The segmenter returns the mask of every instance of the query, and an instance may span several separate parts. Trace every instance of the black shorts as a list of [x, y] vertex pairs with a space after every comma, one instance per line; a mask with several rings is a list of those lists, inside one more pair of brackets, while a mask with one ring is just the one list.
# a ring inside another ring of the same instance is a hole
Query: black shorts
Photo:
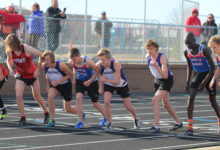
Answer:
[[34, 84], [34, 82], [38, 79], [36, 78], [27, 78], [29, 79], [24, 78], [21, 76], [15, 78], [22, 81], [27, 85], [30, 86]]
[[[209, 73], [210, 72], [204, 72], [198, 73], [196, 72], [193, 77], [192, 82], [191, 80], [190, 87], [191, 89], [195, 89], [197, 90], [199, 86]], [[205, 87], [207, 91], [210, 95], [216, 95], [216, 81], [215, 84], [213, 85], [213, 89], [211, 89], [210, 90], [209, 85], [211, 81], [213, 76], [208, 80], [208, 81], [206, 85], [205, 86]]]
[[105, 84], [104, 85], [104, 92], [108, 91], [108, 93], [109, 91], [112, 95], [116, 89], [117, 94], [121, 96], [122, 98], [126, 98], [130, 97], [130, 90], [129, 92], [128, 83], [126, 86], [122, 87], [115, 87]]
[[87, 87], [82, 83], [86, 81], [76, 80], [76, 86], [75, 90], [76, 88], [76, 93], [80, 93], [84, 94], [86, 90], [89, 97], [90, 97], [92, 102], [98, 102], [99, 95], [98, 88], [98, 81], [95, 81], [90, 84], [91, 85]]
[[173, 85], [174, 81], [173, 80], [173, 76], [170, 77], [166, 78], [168, 79], [155, 79], [154, 82], [155, 92], [158, 90], [164, 90], [170, 92], [171, 89]]
[[66, 82], [68, 83], [61, 84], [55, 87], [53, 87], [51, 84], [50, 88], [54, 88], [59, 92], [60, 92], [60, 94], [64, 99], [66, 101], [71, 101], [72, 99], [72, 86], [71, 82]]
[[0, 89], [1, 89], [5, 82], [5, 79], [4, 79], [0, 81]]

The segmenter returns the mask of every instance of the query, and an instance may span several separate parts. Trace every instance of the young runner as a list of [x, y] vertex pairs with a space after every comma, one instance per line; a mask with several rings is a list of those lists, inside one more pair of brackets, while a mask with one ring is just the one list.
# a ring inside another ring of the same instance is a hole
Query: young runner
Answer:
[[[34, 99], [39, 103], [42, 108], [44, 112], [44, 116], [43, 123], [45, 124], [47, 123], [49, 119], [49, 115], [45, 101], [41, 96], [40, 91], [40, 86], [38, 76], [38, 68], [37, 68], [32, 60], [32, 54], [37, 56], [41, 56], [41, 52], [38, 50], [32, 47], [25, 44], [21, 44], [18, 38], [15, 34], [11, 34], [9, 35], [8, 35], [4, 42], [5, 50], [6, 48], [7, 61], [7, 65], [11, 76], [15, 76], [16, 80], [15, 82], [16, 100], [18, 107], [20, 115], [20, 119], [18, 123], [18, 125], [25, 125], [26, 123], [26, 115], [24, 110], [23, 95], [24, 89], [27, 85], [31, 86]], [[14, 64], [16, 68], [16, 75], [14, 72], [12, 66]]]
[[[187, 45], [188, 49], [184, 51], [184, 54], [187, 61], [188, 66], [187, 69], [187, 81], [186, 91], [189, 92], [190, 96], [188, 102], [188, 106], [187, 110], [188, 114], [188, 128], [189, 129], [184, 132], [185, 135], [192, 136], [193, 134], [193, 116], [194, 104], [195, 98], [198, 92], [202, 91], [205, 87], [209, 94], [209, 99], [212, 106], [215, 111], [216, 115], [220, 118], [220, 114], [219, 107], [216, 101], [216, 83], [212, 83], [212, 88], [208, 87], [213, 77], [215, 68], [214, 63], [209, 51], [204, 45], [198, 44], [196, 43], [196, 39], [193, 33], [189, 32], [191, 33], [188, 33], [186, 38], [185, 41], [186, 46]], [[193, 77], [191, 81], [192, 70], [193, 71], [195, 72]]]
[[70, 78], [72, 78], [72, 72], [64, 62], [56, 61], [55, 62], [55, 57], [53, 52], [48, 50], [43, 52], [41, 60], [42, 60], [40, 64], [44, 63], [45, 74], [46, 72], [46, 78], [48, 82], [47, 86], [48, 96], [48, 104], [50, 115], [50, 120], [48, 124], [49, 127], [54, 127], [55, 125], [55, 98], [58, 93], [60, 93], [63, 98], [64, 98], [63, 105], [65, 111], [73, 114], [77, 114], [77, 109], [71, 106], [72, 94], [72, 84]]
[[153, 108], [154, 112], [154, 124], [151, 128], [147, 130], [147, 132], [154, 133], [159, 133], [160, 131], [159, 125], [160, 117], [160, 101], [162, 101], [163, 105], [170, 115], [175, 121], [175, 122], [174, 126], [169, 130], [176, 130], [183, 127], [183, 125], [180, 119], [179, 119], [170, 103], [169, 93], [173, 85], [173, 74], [170, 69], [168, 63], [168, 61], [166, 57], [163, 53], [158, 52], [159, 46], [157, 42], [153, 40], [149, 40], [148, 42], [147, 40], [145, 47], [147, 51], [147, 56], [148, 66], [152, 74], [155, 78], [154, 82], [155, 90], [155, 94], [153, 98], [152, 99]]
[[[98, 51], [97, 56], [99, 60], [98, 64], [96, 65], [100, 68], [99, 87], [99, 93], [103, 93], [104, 91], [104, 98], [105, 110], [108, 122], [106, 129], [107, 130], [111, 130], [113, 129], [112, 124], [112, 116], [111, 105], [112, 95], [115, 90], [123, 99], [125, 108], [131, 113], [134, 119], [134, 129], [140, 128], [141, 121], [138, 118], [135, 108], [132, 106], [130, 94], [127, 81], [124, 73], [122, 69], [121, 65], [117, 60], [113, 59], [108, 49], [103, 48]], [[103, 87], [103, 82], [104, 84], [104, 90]]]
[[95, 108], [101, 113], [103, 117], [99, 124], [101, 126], [105, 126], [107, 121], [104, 110], [103, 106], [98, 102], [99, 95], [98, 90], [98, 83], [97, 79], [98, 71], [98, 67], [96, 67], [95, 63], [86, 56], [82, 56], [80, 55], [80, 51], [76, 48], [71, 48], [70, 51], [69, 55], [70, 59], [69, 63], [71, 64], [74, 70], [74, 79], [73, 81], [76, 86], [76, 103], [78, 114], [79, 121], [76, 124], [75, 128], [80, 128], [84, 127], [83, 116], [83, 105], [82, 103], [84, 94], [87, 90], [88, 95], [91, 99], [91, 101], [94, 107]]
[[[6, 69], [3, 65], [0, 64], [0, 90], [2, 88], [5, 82], [6, 80], [7, 82], [8, 74], [8, 73]], [[4, 102], [1, 97], [1, 94], [0, 97], [0, 109], [1, 113], [0, 116], [0, 120], [2, 120], [6, 117], [7, 111], [5, 107], [4, 106]]]

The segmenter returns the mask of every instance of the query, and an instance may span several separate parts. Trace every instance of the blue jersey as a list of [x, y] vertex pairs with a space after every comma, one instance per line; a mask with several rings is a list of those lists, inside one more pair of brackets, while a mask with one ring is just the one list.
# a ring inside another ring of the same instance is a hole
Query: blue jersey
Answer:
[[[86, 62], [88, 57], [87, 56], [83, 56], [83, 64], [81, 66], [77, 66], [74, 64], [73, 63], [73, 68], [75, 68], [76, 72], [76, 79], [83, 81], [87, 81], [88, 80], [93, 76], [95, 71], [92, 69], [87, 67]], [[95, 80], [97, 80], [96, 78]]]
[[209, 64], [207, 59], [204, 55], [203, 53], [204, 45], [201, 45], [200, 43], [199, 51], [197, 55], [192, 55], [189, 49], [188, 52], [188, 58], [190, 59], [192, 66], [192, 67], [194, 71], [199, 73], [200, 72], [209, 72], [210, 70], [210, 64]]
[[220, 67], [220, 61], [218, 57], [216, 57], [217, 65], [219, 69]]
[[[110, 61], [110, 66], [109, 68], [105, 68], [102, 64], [101, 67], [101, 72], [100, 70], [101, 75], [105, 76], [106, 79], [111, 80], [115, 80], [115, 70], [114, 65], [115, 61], [116, 60], [112, 59]], [[127, 83], [126, 77], [122, 69], [119, 71], [121, 72], [121, 76], [120, 83], [118, 85], [114, 85], [110, 83], [104, 83], [115, 87], [122, 87], [128, 84]]]
[[[148, 66], [153, 76], [157, 79], [162, 79], [163, 78], [157, 70], [155, 69], [151, 63], [152, 60], [151, 56], [149, 56], [147, 57], [148, 61]], [[161, 68], [162, 64], [161, 65], [161, 60], [160, 60], [162, 55], [164, 54], [162, 53], [158, 53], [158, 56], [156, 60], [158, 66]], [[174, 74], [170, 71], [170, 68], [167, 62], [168, 73], [168, 77], [170, 77]]]
[[[54, 68], [46, 67], [45, 66], [45, 71], [47, 75], [49, 81], [55, 81], [59, 80], [65, 76], [66, 76], [65, 72], [61, 71], [59, 65], [60, 67], [60, 61], [56, 61], [56, 64]], [[66, 83], [70, 81], [70, 80], [71, 79], [67, 80], [62, 83], [60, 84], [62, 84]]]

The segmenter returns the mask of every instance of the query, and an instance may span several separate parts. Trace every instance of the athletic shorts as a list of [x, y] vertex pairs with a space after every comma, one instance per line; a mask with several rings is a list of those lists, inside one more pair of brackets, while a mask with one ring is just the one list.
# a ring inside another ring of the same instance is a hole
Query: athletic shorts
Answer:
[[[198, 72], [194, 73], [193, 79], [192, 80], [190, 84], [190, 88], [192, 89], [196, 89], [197, 90], [199, 86], [206, 77], [207, 76], [209, 72], [205, 72], [197, 73]], [[205, 87], [207, 91], [210, 95], [216, 95], [216, 81], [215, 84], [213, 85], [213, 89], [211, 89], [210, 90], [209, 85], [211, 81], [213, 76], [208, 80], [208, 81], [206, 85], [205, 86]]]
[[4, 79], [0, 81], [0, 89], [1, 89], [5, 82], [5, 79]]
[[21, 76], [15, 78], [22, 81], [27, 85], [30, 86], [34, 84], [34, 82], [38, 79], [36, 78], [27, 78], [29, 79], [24, 78]]
[[158, 90], [164, 90], [170, 92], [171, 89], [173, 85], [174, 81], [173, 80], [173, 76], [170, 77], [166, 78], [168, 79], [155, 79], [154, 82], [155, 92]]
[[128, 84], [122, 87], [114, 87], [107, 84], [104, 84], [104, 92], [108, 91], [108, 93], [109, 91], [112, 95], [116, 89], [117, 94], [121, 96], [122, 98], [126, 98], [130, 97], [130, 92], [128, 86]]
[[50, 88], [54, 88], [57, 90], [64, 99], [66, 101], [71, 101], [72, 99], [72, 86], [71, 82], [66, 82], [68, 83], [61, 84], [55, 87], [53, 87], [51, 84]]
[[89, 97], [90, 97], [92, 102], [98, 102], [99, 95], [98, 88], [98, 81], [95, 81], [90, 84], [91, 85], [87, 87], [82, 83], [86, 81], [76, 80], [76, 86], [75, 90], [76, 88], [76, 93], [80, 93], [84, 94], [86, 90]]

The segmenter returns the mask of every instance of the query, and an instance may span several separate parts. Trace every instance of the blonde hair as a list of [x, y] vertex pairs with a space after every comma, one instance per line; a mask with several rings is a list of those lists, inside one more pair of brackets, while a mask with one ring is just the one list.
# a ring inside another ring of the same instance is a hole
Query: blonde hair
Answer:
[[43, 52], [41, 57], [44, 59], [45, 56], [50, 56], [52, 63], [55, 63], [55, 56], [53, 52], [49, 50], [47, 50]]
[[154, 47], [158, 49], [159, 48], [159, 44], [154, 40], [150, 39], [152, 40], [148, 40], [145, 44], [145, 48], [148, 49], [150, 47]]
[[16, 35], [14, 34], [9, 34], [4, 41], [5, 51], [8, 52], [12, 52], [16, 50], [19, 51], [21, 50], [21, 45], [20, 41]]
[[109, 49], [105, 48], [101, 48], [103, 49], [100, 49], [96, 55], [97, 57], [101, 57], [104, 56], [109, 59], [111, 58], [111, 54]]
[[216, 36], [212, 36], [208, 43], [209, 48], [210, 47], [213, 47], [214, 44], [220, 45], [220, 36], [214, 35]]

